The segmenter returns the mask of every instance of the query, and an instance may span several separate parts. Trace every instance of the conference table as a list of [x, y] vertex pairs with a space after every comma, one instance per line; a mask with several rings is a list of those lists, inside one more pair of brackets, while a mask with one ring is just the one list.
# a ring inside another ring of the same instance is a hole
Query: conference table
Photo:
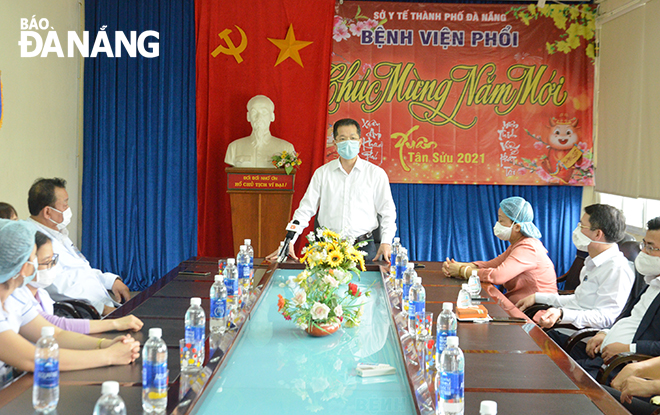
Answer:
[[[132, 335], [144, 345], [149, 328], [161, 327], [168, 350], [169, 385], [167, 414], [263, 413], [268, 414], [337, 413], [348, 414], [428, 414], [434, 411], [433, 385], [418, 358], [420, 347], [403, 329], [405, 320], [398, 309], [398, 298], [387, 287], [388, 266], [370, 265], [358, 282], [362, 290], [372, 290], [360, 328], [343, 328], [333, 335], [313, 339], [277, 312], [277, 294], [287, 293], [287, 279], [303, 270], [301, 265], [290, 260], [280, 265], [256, 260], [254, 279], [256, 289], [235, 328], [221, 336], [210, 336], [207, 342], [207, 361], [203, 370], [195, 373], [180, 373], [179, 340], [184, 337], [184, 315], [192, 297], [201, 297], [203, 307], [209, 316], [209, 291], [218, 268], [218, 258], [195, 257], [181, 263], [147, 289], [116, 310], [109, 318], [132, 314], [144, 321], [144, 328]], [[458, 329], [460, 346], [465, 355], [465, 415], [478, 414], [481, 400], [496, 400], [499, 414], [622, 414], [629, 413], [588, 375], [495, 287], [484, 282], [481, 296], [486, 299], [481, 302], [495, 320], [487, 323], [459, 322]], [[141, 414], [141, 363], [140, 359], [133, 364], [61, 373], [58, 414], [91, 414], [104, 380], [114, 380], [120, 383], [120, 394], [126, 403], [128, 414]], [[455, 303], [462, 281], [443, 277], [440, 263], [422, 262], [417, 272], [422, 277], [427, 295], [427, 310], [437, 318], [445, 301]], [[0, 392], [0, 414], [32, 414], [32, 374], [25, 374]], [[388, 363], [396, 369], [395, 375], [361, 378], [356, 373], [357, 363]], [[121, 333], [104, 333], [96, 337], [111, 337]]]

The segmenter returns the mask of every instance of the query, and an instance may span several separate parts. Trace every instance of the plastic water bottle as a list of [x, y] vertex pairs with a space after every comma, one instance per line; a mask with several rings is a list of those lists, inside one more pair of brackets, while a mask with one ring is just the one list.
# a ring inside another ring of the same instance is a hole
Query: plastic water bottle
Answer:
[[467, 284], [462, 284], [462, 288], [459, 292], [457, 299], [457, 308], [467, 308], [471, 306], [471, 297], [469, 289]]
[[59, 398], [59, 348], [54, 336], [54, 326], [47, 326], [41, 328], [41, 337], [36, 344], [33, 389], [33, 406], [36, 411], [41, 412], [48, 412], [54, 410], [57, 406]]
[[253, 284], [254, 268], [254, 250], [251, 244], [251, 239], [246, 239], [245, 238], [244, 243], [246, 247], [246, 253], [247, 253], [250, 260], [250, 286], [251, 288]]
[[232, 258], [228, 258], [226, 267], [224, 271], [224, 277], [225, 283], [227, 290], [227, 296], [228, 312], [230, 312], [238, 310], [239, 304], [238, 293], [239, 295], [238, 272], [235, 265], [235, 260]]
[[407, 268], [408, 260], [407, 249], [403, 247], [400, 247], [396, 259], [396, 277], [395, 275], [396, 282], [396, 286], [397, 290], [402, 290], [402, 282], [403, 274]]
[[416, 337], [415, 320], [417, 315], [421, 313], [423, 315], [425, 312], [426, 296], [425, 289], [422, 285], [422, 278], [416, 275], [413, 280], [413, 284], [410, 289], [409, 294], [408, 330], [413, 337]]
[[436, 375], [436, 414], [449, 415], [462, 415], [464, 412], [464, 357], [463, 353], [459, 347], [459, 339], [455, 336], [451, 336], [447, 338], [447, 347], [443, 352], [440, 358], [439, 372]]
[[497, 413], [497, 404], [495, 401], [489, 400], [485, 400], [480, 402], [480, 415], [496, 415]]
[[227, 327], [227, 290], [224, 283], [224, 279], [222, 275], [216, 275], [214, 284], [211, 286], [210, 293], [210, 332], [215, 333], [215, 332], [224, 333]]
[[446, 346], [448, 336], [457, 336], [457, 320], [456, 316], [453, 312], [453, 304], [450, 302], [444, 302], [442, 308], [442, 312], [438, 315], [436, 329], [437, 336], [436, 339], [436, 355], [435, 357], [436, 367], [439, 368], [440, 357]]
[[199, 352], [199, 358], [201, 365], [204, 361], [204, 348], [205, 338], [206, 318], [205, 313], [201, 306], [201, 298], [197, 297], [192, 297], [190, 301], [190, 306], [185, 314], [185, 337], [186, 343], [195, 344], [197, 345]]
[[164, 412], [166, 408], [167, 404], [168, 370], [167, 364], [168, 352], [166, 344], [162, 339], [162, 332], [161, 328], [151, 328], [149, 331], [149, 338], [143, 347], [142, 356], [142, 406], [144, 411], [149, 413], [154, 412]]
[[481, 286], [480, 279], [478, 275], [477, 270], [472, 270], [471, 275], [468, 280], [468, 286], [471, 297], [478, 297], [481, 292]]
[[396, 261], [397, 255], [401, 246], [399, 237], [394, 237], [393, 240], [391, 257], [390, 266], [390, 276], [394, 277], [396, 274]]
[[98, 399], [94, 408], [93, 415], [126, 415], [126, 409], [124, 401], [119, 395], [119, 383], [115, 381], [105, 381], [102, 385], [102, 396]]
[[407, 268], [403, 274], [402, 281], [402, 310], [404, 313], [408, 313], [409, 305], [409, 291], [411, 286], [413, 282], [413, 278], [417, 276], [417, 274], [414, 269], [414, 263], [408, 263]]
[[241, 245], [239, 252], [237, 256], [236, 261], [238, 272], [239, 285], [240, 285], [242, 290], [242, 294], [241, 303], [245, 303], [246, 297], [248, 295], [250, 286], [250, 276], [251, 272], [250, 263], [250, 259], [245, 245]]

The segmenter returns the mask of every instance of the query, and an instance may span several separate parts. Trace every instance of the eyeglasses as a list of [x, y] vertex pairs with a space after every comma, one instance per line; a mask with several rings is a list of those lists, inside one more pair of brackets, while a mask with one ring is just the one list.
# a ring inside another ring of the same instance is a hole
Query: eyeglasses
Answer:
[[51, 258], [51, 260], [47, 262], [43, 263], [38, 263], [39, 266], [47, 266], [47, 269], [51, 269], [52, 267], [56, 266], [58, 262], [59, 254], [55, 253]]
[[646, 250], [653, 253], [656, 252], [660, 252], [660, 248], [655, 247], [650, 245], [644, 240], [640, 243], [640, 250]]

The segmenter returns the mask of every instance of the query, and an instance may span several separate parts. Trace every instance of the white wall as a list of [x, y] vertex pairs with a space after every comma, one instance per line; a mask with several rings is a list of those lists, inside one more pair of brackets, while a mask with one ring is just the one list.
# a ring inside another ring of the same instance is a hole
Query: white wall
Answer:
[[[0, 201], [10, 203], [16, 208], [21, 219], [28, 218], [27, 195], [29, 187], [37, 177], [62, 177], [68, 181], [67, 188], [74, 217], [69, 227], [71, 237], [77, 242], [81, 208], [79, 195], [80, 173], [82, 153], [80, 124], [82, 120], [80, 99], [82, 71], [80, 58], [59, 58], [51, 52], [48, 57], [20, 58], [20, 18], [46, 18], [57, 33], [66, 55], [66, 31], [82, 31], [83, 6], [76, 0], [0, 0], [0, 72], [3, 88], [3, 122], [0, 128]], [[39, 31], [45, 41], [47, 31]]]

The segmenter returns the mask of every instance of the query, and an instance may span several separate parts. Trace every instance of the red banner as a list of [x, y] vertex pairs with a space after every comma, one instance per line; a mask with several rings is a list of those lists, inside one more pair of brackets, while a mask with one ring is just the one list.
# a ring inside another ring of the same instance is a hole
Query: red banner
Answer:
[[246, 105], [250, 98], [259, 94], [268, 96], [275, 103], [275, 121], [269, 126], [272, 135], [292, 143], [304, 163], [297, 169], [293, 206], [297, 207], [314, 170], [323, 163], [323, 153], [331, 47], [332, 17], [334, 10], [334, 0], [313, 1], [303, 0], [255, 0], [249, 1], [195, 0], [196, 32], [198, 187], [198, 255], [203, 256], [233, 256], [231, 216], [224, 159], [230, 141], [251, 135], [251, 126], [248, 122]]
[[[595, 44], [595, 15], [591, 6], [546, 5], [542, 10], [533, 5], [422, 4], [348, 1], [339, 7], [334, 22], [334, 54], [330, 76], [329, 123], [350, 116], [362, 124], [362, 157], [384, 168], [393, 183], [433, 183], [546, 185], [551, 184], [593, 185], [592, 103]], [[326, 159], [335, 158], [335, 149], [328, 129]]]

